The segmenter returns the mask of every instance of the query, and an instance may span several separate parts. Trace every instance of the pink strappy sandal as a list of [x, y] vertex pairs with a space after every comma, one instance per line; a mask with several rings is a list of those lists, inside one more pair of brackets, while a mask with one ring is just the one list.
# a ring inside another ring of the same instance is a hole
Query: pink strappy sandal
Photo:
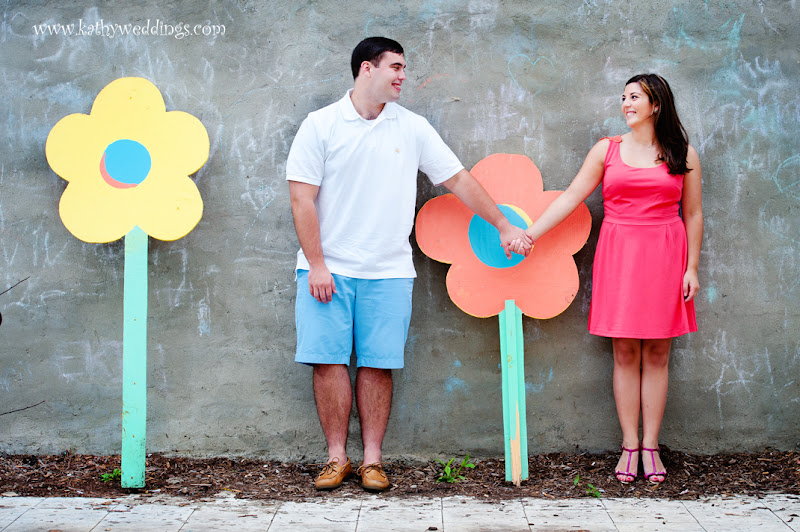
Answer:
[[[660, 452], [660, 447], [652, 448], [653, 449], [641, 447], [641, 451], [646, 452], [650, 452], [651, 456], [652, 472], [648, 474], [644, 474], [644, 477], [650, 482], [654, 484], [661, 484], [665, 479], [666, 475], [666, 471], [656, 471], [656, 467], [654, 454], [657, 452]], [[659, 479], [653, 480], [652, 476], [653, 477], [662, 477]], [[644, 457], [642, 457], [642, 458], [644, 462]]]
[[[634, 481], [638, 473], [632, 473], [630, 470], [630, 466], [632, 462], [632, 453], [639, 453], [639, 449], [629, 449], [622, 446], [621, 448], [623, 452], [628, 452], [628, 459], [625, 471], [615, 470], [615, 475], [618, 481], [624, 484], [630, 483]], [[637, 460], [633, 463], [638, 466], [638, 455]]]

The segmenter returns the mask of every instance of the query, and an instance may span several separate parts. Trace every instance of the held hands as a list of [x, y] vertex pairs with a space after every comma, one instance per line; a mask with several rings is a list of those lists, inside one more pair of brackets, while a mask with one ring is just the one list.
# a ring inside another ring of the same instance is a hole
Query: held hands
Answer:
[[325, 265], [310, 267], [308, 277], [309, 292], [315, 299], [321, 303], [326, 304], [332, 300], [332, 296], [336, 293], [336, 286], [332, 275]]
[[512, 241], [511, 242], [508, 249], [513, 252], [523, 255], [527, 256], [533, 248], [534, 242], [531, 236], [530, 236], [527, 231], [523, 232], [524, 238], [517, 238]]
[[513, 252], [527, 256], [533, 245], [533, 240], [524, 230], [509, 223], [506, 228], [500, 231], [500, 235], [501, 243], [508, 259], [511, 259], [511, 252]]
[[688, 302], [693, 300], [699, 291], [699, 285], [698, 276], [696, 272], [687, 269], [683, 279], [683, 293], [684, 301]]

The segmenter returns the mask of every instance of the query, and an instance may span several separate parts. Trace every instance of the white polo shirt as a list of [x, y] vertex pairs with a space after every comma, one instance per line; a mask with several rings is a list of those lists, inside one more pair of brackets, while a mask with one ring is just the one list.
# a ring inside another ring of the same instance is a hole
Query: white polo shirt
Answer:
[[[464, 168], [426, 119], [394, 103], [387, 103], [376, 120], [367, 121], [355, 111], [349, 92], [339, 101], [309, 114], [300, 127], [291, 147], [287, 162], [287, 179], [319, 186], [319, 193], [315, 202], [319, 218], [321, 242], [325, 263], [332, 273], [363, 279], [412, 278], [416, 276], [409, 239], [415, 215], [417, 174], [420, 169], [437, 186]], [[309, 265], [301, 249], [298, 253], [297, 269], [308, 269]]]

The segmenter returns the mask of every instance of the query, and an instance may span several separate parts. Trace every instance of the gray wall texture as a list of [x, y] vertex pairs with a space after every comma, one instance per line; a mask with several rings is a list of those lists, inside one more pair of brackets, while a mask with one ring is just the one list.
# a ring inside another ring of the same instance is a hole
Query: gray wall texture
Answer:
[[[291, 141], [305, 114], [340, 98], [352, 83], [348, 61], [353, 46], [365, 36], [387, 35], [403, 42], [409, 67], [401, 104], [427, 117], [468, 168], [492, 153], [524, 153], [540, 167], [547, 189], [566, 189], [594, 141], [626, 130], [619, 104], [624, 81], [637, 72], [655, 71], [671, 82], [683, 121], [703, 163], [706, 228], [701, 261], [702, 292], [697, 303], [699, 332], [675, 340], [662, 442], [675, 450], [705, 452], [798, 448], [800, 419], [800, 15], [796, 0], [738, 1], [595, 0], [539, 2], [504, 0], [129, 2], [3, 2], [0, 24], [0, 290], [31, 277], [0, 297], [0, 413], [44, 402], [0, 418], [0, 453], [119, 453], [121, 425], [123, 242], [96, 245], [80, 242], [65, 229], [56, 210], [66, 183], [51, 171], [43, 153], [47, 134], [68, 113], [88, 113], [98, 92], [115, 78], [140, 75], [160, 88], [168, 108], [197, 115], [212, 139], [209, 162], [194, 176], [205, 204], [204, 218], [188, 236], [172, 243], [150, 239], [148, 451], [189, 455], [240, 455], [282, 459], [320, 459], [325, 448], [313, 401], [310, 369], [293, 363], [296, 241], [283, 169]], [[479, 457], [503, 455], [498, 321], [467, 316], [450, 302], [444, 284], [447, 266], [428, 259], [414, 247], [418, 276], [405, 370], [395, 372], [395, 397], [384, 451], [388, 457], [427, 458], [469, 452]], [[582, 287], [571, 308], [546, 322], [524, 318], [530, 452], [615, 449], [621, 440], [611, 389], [611, 341], [586, 333], [593, 252], [603, 212], [599, 190], [588, 199], [594, 226], [588, 243], [577, 256]], [[124, 25], [160, 25], [159, 35], [124, 35]], [[419, 205], [442, 192], [420, 177]], [[359, 457], [357, 424], [353, 418], [352, 455]], [[88, 25], [104, 26], [102, 35], [86, 35]], [[204, 36], [214, 26], [224, 26], [224, 34]]]

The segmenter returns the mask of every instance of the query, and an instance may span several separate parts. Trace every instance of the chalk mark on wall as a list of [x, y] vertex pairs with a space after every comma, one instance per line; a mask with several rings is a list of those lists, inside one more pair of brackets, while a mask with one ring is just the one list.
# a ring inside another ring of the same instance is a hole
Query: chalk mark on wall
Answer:
[[[549, 58], [545, 56], [540, 56], [533, 60], [527, 55], [519, 53], [509, 58], [507, 62], [507, 68], [509, 75], [516, 86], [525, 93], [531, 92], [531, 89], [522, 86], [517, 76], [521, 73], [517, 70], [517, 75], [514, 74], [514, 69], [513, 65], [518, 64], [518, 59], [522, 59], [523, 65], [524, 65], [525, 61], [530, 64], [530, 69], [535, 69], [540, 61], [541, 60], [545, 60], [555, 70], [555, 66]], [[533, 96], [537, 95], [541, 92], [542, 88], [536, 88]], [[547, 80], [552, 79], [552, 75], [547, 75]], [[533, 70], [533, 72], [537, 72], [542, 71], [540, 66], [539, 70]], [[525, 68], [525, 66], [521, 66], [521, 70]]]
[[553, 367], [549, 367], [549, 371], [546, 376], [544, 371], [540, 370], [538, 374], [538, 382], [533, 382], [527, 378], [526, 381], [526, 391], [535, 393], [539, 393], [543, 391], [545, 387], [548, 383], [552, 382], [554, 375]]
[[[762, 352], [749, 353], [740, 357], [737, 353], [737, 343], [735, 338], [732, 342], [733, 346], [729, 348], [726, 331], [719, 332], [708, 355], [710, 362], [719, 368], [719, 375], [716, 381], [709, 385], [706, 389], [716, 394], [720, 430], [725, 430], [725, 409], [724, 398], [731, 396], [746, 401], [745, 397], [752, 397], [766, 393], [775, 398], [774, 408], [778, 410], [787, 402], [797, 403], [800, 399], [796, 395], [795, 380], [787, 380], [793, 373], [791, 368], [799, 363], [797, 353], [792, 359], [788, 358], [775, 366], [782, 368], [778, 374], [784, 381], [776, 382], [772, 360], [773, 356], [765, 346]], [[788, 392], [788, 398], [784, 396], [784, 391]]]
[[760, 210], [761, 223], [773, 234], [796, 245], [800, 243], [800, 231], [797, 216], [790, 216], [791, 212], [796, 210], [800, 203], [800, 155], [795, 155], [782, 161], [771, 177], [778, 190], [778, 194], [770, 198]]
[[206, 335], [210, 335], [211, 326], [210, 307], [208, 303], [209, 294], [207, 289], [206, 296], [199, 301], [198, 306], [198, 330], [200, 336]]

